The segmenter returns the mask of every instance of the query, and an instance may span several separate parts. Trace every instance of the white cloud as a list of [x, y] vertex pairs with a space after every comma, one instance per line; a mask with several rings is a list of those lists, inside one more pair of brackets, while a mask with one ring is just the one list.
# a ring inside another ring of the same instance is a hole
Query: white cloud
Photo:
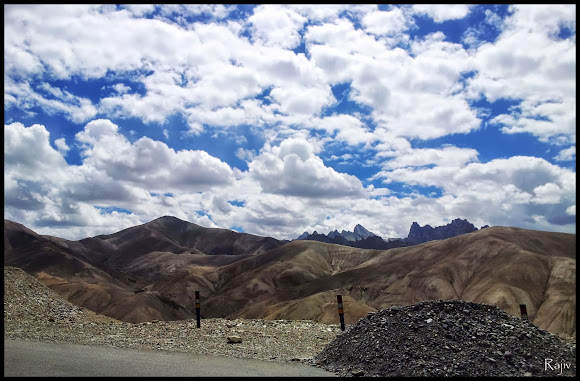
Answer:
[[315, 22], [330, 22], [338, 18], [341, 12], [347, 11], [349, 9], [355, 9], [357, 6], [345, 4], [304, 4], [299, 3], [295, 4], [288, 4], [287, 7]]
[[[472, 44], [468, 49], [439, 32], [411, 40], [407, 28], [415, 28], [413, 14], [428, 14], [436, 23], [463, 18], [471, 11], [469, 5], [440, 5], [390, 6], [386, 12], [374, 4], [258, 5], [246, 19], [224, 20], [236, 5], [206, 4], [172, 4], [164, 5], [101, 5], [6, 5], [5, 14], [5, 111], [14, 112], [5, 125], [5, 215], [44, 232], [79, 237], [115, 231], [167, 214], [211, 227], [242, 226], [247, 232], [289, 239], [313, 227], [323, 232], [353, 227], [356, 222], [385, 237], [405, 236], [412, 221], [438, 226], [460, 216], [477, 225], [511, 225], [539, 229], [575, 231], [575, 173], [536, 158], [510, 157], [479, 164], [477, 151], [466, 147], [416, 148], [428, 146], [421, 141], [498, 127], [505, 133], [530, 133], [549, 146], [555, 161], [575, 160], [575, 5], [511, 6], [505, 20], [488, 10], [482, 29], [470, 29], [462, 38]], [[234, 156], [247, 162], [249, 170], [242, 171], [203, 151], [173, 149], [165, 143], [146, 137], [135, 140], [140, 125], [127, 123], [131, 141], [117, 127], [132, 117], [142, 120], [169, 137], [228, 139], [240, 146]], [[41, 114], [66, 118], [73, 123], [58, 127], [59, 137], [51, 146], [46, 126], [14, 123], [18, 112], [32, 122]], [[488, 113], [469, 104], [483, 97], [492, 102], [499, 100], [517, 101], [515, 106], [488, 121]], [[386, 180], [389, 188], [364, 187], [359, 179], [335, 168], [353, 168], [359, 163], [369, 178]], [[503, 28], [495, 41], [481, 44], [485, 28]], [[95, 80], [106, 83], [88, 97], [79, 86]], [[81, 154], [82, 164], [68, 165], [62, 155]], [[233, 136], [241, 126], [251, 126], [253, 138]], [[422, 197], [415, 187], [438, 187], [441, 191]], [[182, 116], [185, 125], [179, 131], [168, 120], [173, 115]], [[340, 84], [347, 89], [337, 101], [331, 89]], [[569, 39], [557, 37], [562, 26], [573, 31]], [[306, 54], [292, 52], [303, 42]], [[467, 71], [474, 74], [464, 81]]]
[[473, 149], [465, 149], [451, 146], [440, 149], [411, 149], [407, 151], [400, 152], [396, 157], [384, 163], [384, 168], [391, 170], [399, 168], [415, 167], [432, 166], [460, 168], [463, 167], [468, 163], [477, 161], [478, 152]]
[[558, 155], [554, 157], [554, 160], [559, 161], [575, 161], [576, 147], [574, 146], [569, 147], [569, 148], [561, 150]]
[[377, 138], [361, 120], [351, 115], [345, 114], [336, 114], [338, 115], [327, 116], [323, 118], [319, 118], [312, 120], [312, 124], [315, 128], [322, 129], [332, 135], [335, 133], [334, 140], [343, 141], [350, 145], [355, 146], [362, 144], [370, 144], [376, 140]]
[[475, 111], [471, 109], [458, 82], [463, 72], [471, 70], [472, 64], [470, 56], [461, 45], [446, 42], [442, 34], [434, 34], [412, 43], [413, 56], [399, 48], [390, 49], [378, 43], [360, 31], [355, 31], [351, 23], [343, 20], [335, 24], [309, 27], [306, 38], [312, 45], [310, 49], [313, 62], [322, 68], [331, 83], [350, 83], [351, 87], [349, 98], [357, 103], [370, 106], [373, 110], [372, 115], [379, 125], [388, 129], [398, 136], [426, 139], [436, 138], [455, 133], [466, 133], [479, 128], [480, 122]]
[[286, 86], [274, 88], [270, 93], [273, 99], [275, 99], [281, 106], [279, 110], [287, 114], [296, 114], [315, 115], [319, 113], [324, 106], [334, 103], [335, 99], [331, 92], [330, 87], [326, 86], [325, 88], [306, 88]]
[[445, 21], [457, 19], [461, 19], [467, 16], [470, 11], [470, 5], [458, 4], [416, 4], [412, 6], [413, 11], [418, 14], [425, 14], [432, 18], [435, 22], [440, 23]]
[[38, 107], [42, 108], [48, 115], [59, 114], [63, 114], [68, 118], [74, 122], [79, 123], [83, 122], [93, 117], [97, 114], [97, 109], [88, 98], [79, 97], [75, 96], [69, 92], [53, 87], [46, 83], [40, 84], [37, 90], [33, 89], [29, 82], [15, 82], [9, 79], [5, 84], [5, 88], [6, 104], [7, 108], [14, 108], [25, 111]]
[[503, 122], [502, 131], [506, 133], [530, 133], [538, 137], [541, 141], [553, 144], [568, 144], [575, 141], [575, 126], [576, 122], [575, 107], [576, 102], [575, 87], [576, 55], [575, 38], [558, 39], [555, 35], [562, 25], [571, 26], [575, 31], [575, 5], [552, 5], [540, 6], [522, 5], [512, 7], [514, 14], [506, 18], [503, 31], [495, 42], [483, 44], [478, 48], [473, 61], [477, 74], [467, 81], [470, 95], [474, 99], [482, 95], [492, 102], [501, 99], [511, 99], [521, 102], [511, 109], [511, 113], [496, 117], [495, 122]]
[[328, 23], [320, 25], [312, 25], [307, 28], [304, 36], [305, 42], [309, 48], [316, 44], [321, 44], [327, 47], [337, 49], [348, 54], [362, 54], [371, 57], [380, 52], [385, 50], [385, 47], [372, 36], [367, 34], [362, 30], [357, 30], [351, 22], [342, 18], [336, 20], [332, 23]]
[[158, 6], [161, 14], [165, 17], [164, 21], [169, 22], [173, 22], [169, 17], [175, 18], [180, 25], [188, 26], [187, 17], [195, 17], [201, 15], [206, 15], [219, 20], [227, 17], [231, 10], [231, 5], [217, 4], [163, 4]]
[[125, 4], [127, 5], [123, 5], [123, 7], [130, 11], [134, 16], [139, 17], [152, 13], [155, 9], [155, 5], [151, 4]]
[[366, 14], [362, 20], [362, 22], [368, 32], [377, 35], [392, 35], [397, 34], [407, 29], [406, 20], [405, 16], [400, 8], [394, 8], [389, 11], [378, 11]]
[[547, 183], [536, 187], [533, 191], [535, 197], [530, 201], [539, 204], [556, 204], [560, 202], [563, 191], [565, 191], [556, 184], [552, 183]]
[[254, 38], [260, 42], [267, 46], [277, 47], [285, 49], [292, 49], [298, 46], [301, 38], [299, 33], [307, 19], [301, 15], [292, 10], [280, 5], [272, 5], [268, 4], [258, 6], [254, 11], [253, 15], [247, 21], [252, 24]]
[[[552, 230], [549, 224], [573, 226], [574, 221], [561, 218], [567, 208], [575, 202], [575, 173], [549, 163], [543, 159], [531, 157], [512, 157], [507, 159], [496, 159], [486, 163], [471, 162], [457, 167], [436, 166], [432, 168], [412, 167], [404, 167], [402, 162], [395, 170], [380, 173], [390, 182], [400, 182], [410, 185], [429, 186], [441, 188], [443, 196], [429, 201], [429, 203], [443, 203], [445, 212], [441, 215], [452, 215], [463, 216], [473, 223], [480, 221], [505, 226], [524, 225], [531, 229]], [[534, 222], [528, 217], [534, 214], [546, 216], [546, 223]], [[410, 161], [415, 165], [430, 161], [428, 160]], [[494, 205], [495, 209], [488, 206]]]
[[[146, 179], [154, 170], [144, 171], [136, 163], [154, 151], [160, 166], [167, 165], [163, 152], [173, 160], [178, 160], [178, 154], [164, 148], [162, 142], [146, 141], [131, 144], [124, 142], [115, 125], [103, 120], [87, 125], [78, 139], [86, 143], [87, 156], [81, 166], [68, 166], [50, 145], [46, 131], [41, 126], [27, 129], [20, 125], [4, 126], [11, 136], [5, 140], [7, 157], [5, 176], [5, 216], [22, 222], [43, 234], [51, 234], [72, 239], [113, 232], [168, 214], [209, 227], [243, 226], [246, 232], [279, 238], [294, 238], [304, 230], [317, 229], [321, 232], [352, 227], [358, 222], [382, 237], [406, 237], [411, 222], [419, 220], [420, 224], [443, 225], [458, 217], [466, 218], [477, 226], [485, 224], [511, 226], [519, 225], [542, 230], [562, 229], [574, 222], [556, 219], [560, 212], [574, 217], [575, 205], [575, 173], [534, 158], [513, 158], [481, 164], [473, 162], [476, 153], [454, 147], [446, 147], [438, 152], [429, 148], [409, 153], [390, 166], [409, 171], [408, 183], [442, 187], [444, 193], [439, 197], [412, 196], [396, 197], [386, 188], [362, 187], [357, 179], [325, 166], [317, 155], [325, 148], [318, 142], [309, 142], [303, 139], [287, 139], [278, 146], [266, 147], [256, 157], [248, 156], [250, 170], [237, 175], [235, 182], [223, 185], [211, 191], [167, 193], [174, 188], [167, 186], [155, 193], [148, 185]], [[28, 171], [15, 171], [14, 162], [22, 163], [20, 159], [10, 160], [25, 148], [45, 153], [37, 161], [30, 163]], [[117, 164], [100, 145], [106, 141], [111, 147], [110, 152], [120, 155], [140, 176], [140, 181], [132, 181], [130, 172], [114, 171]], [[96, 206], [108, 207], [114, 206], [130, 210], [130, 214], [99, 210]], [[52, 173], [43, 178], [40, 170], [45, 162], [50, 162]], [[430, 176], [430, 171], [440, 170], [449, 165], [450, 173]], [[427, 163], [436, 163], [436, 168], [419, 169]], [[544, 219], [528, 218], [533, 215], [545, 215]], [[232, 205], [230, 201], [243, 202], [242, 206]], [[41, 134], [35, 139], [31, 133]], [[30, 135], [30, 141], [21, 138]], [[122, 172], [127, 178], [118, 178]]]
[[164, 143], [143, 137], [132, 143], [117, 132], [118, 127], [108, 120], [96, 120], [87, 124], [84, 130], [76, 135], [78, 141], [85, 144], [82, 152], [85, 157], [83, 163], [104, 171], [114, 180], [132, 183], [154, 192], [177, 191], [187, 191], [191, 192], [208, 189], [213, 186], [226, 184], [233, 181], [233, 172], [227, 164], [203, 151], [182, 150], [177, 152], [170, 148]]
[[66, 143], [66, 139], [64, 138], [58, 138], [60, 139], [56, 139], [54, 142], [59, 152], [61, 152], [61, 154], [66, 154], [70, 149], [70, 148]]
[[493, 27], [499, 28], [501, 27], [503, 23], [503, 19], [496, 13], [489, 9], [486, 9], [484, 13], [485, 13], [485, 22], [490, 25], [495, 26]]
[[126, 84], [119, 83], [114, 85], [113, 84], [113, 88], [117, 93], [122, 94], [128, 93], [131, 89], [131, 87], [124, 85]]
[[[113, 217], [116, 221], [111, 226], [126, 227], [139, 223], [156, 212], [164, 216], [162, 205], [152, 207], [156, 202], [150, 194], [155, 191], [164, 194], [171, 191], [177, 194], [207, 190], [214, 186], [230, 185], [235, 179], [232, 169], [226, 164], [203, 151], [184, 150], [176, 152], [163, 143], [147, 138], [142, 138], [132, 143], [119, 133], [116, 125], [107, 120], [96, 120], [87, 124], [84, 130], [77, 134], [77, 141], [83, 145], [82, 150], [84, 158], [82, 165], [68, 165], [60, 153], [51, 147], [48, 132], [44, 126], [38, 125], [26, 127], [20, 123], [5, 125], [5, 214], [23, 222], [28, 221], [31, 226], [44, 227], [53, 224], [59, 229], [72, 228], [64, 234], [70, 238], [77, 233], [93, 231], [102, 232], [107, 221]], [[123, 208], [140, 214], [101, 212], [96, 206]]]
[[354, 176], [337, 172], [333, 169], [325, 166], [322, 160], [314, 154], [314, 148], [308, 141], [296, 139], [287, 139], [278, 147], [266, 148], [248, 164], [250, 175], [259, 182], [264, 192], [289, 196], [296, 196], [310, 198], [329, 198], [361, 196], [363, 191], [361, 181]]
[[45, 181], [57, 176], [62, 169], [66, 167], [66, 162], [62, 155], [51, 147], [49, 141], [49, 133], [44, 126], [36, 124], [27, 128], [21, 123], [17, 122], [4, 126], [4, 155], [5, 173], [17, 175], [19, 179], [34, 181]]

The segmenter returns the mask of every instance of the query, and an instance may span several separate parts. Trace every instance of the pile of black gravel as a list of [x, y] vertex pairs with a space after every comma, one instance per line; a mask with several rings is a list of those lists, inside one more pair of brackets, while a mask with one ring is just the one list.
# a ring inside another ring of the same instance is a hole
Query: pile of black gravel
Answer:
[[511, 315], [494, 306], [461, 301], [439, 301], [422, 302], [404, 307], [393, 307], [370, 314], [351, 325], [313, 359], [316, 365], [342, 376], [576, 376], [576, 343], [569, 343], [546, 331], [538, 328], [526, 320]]

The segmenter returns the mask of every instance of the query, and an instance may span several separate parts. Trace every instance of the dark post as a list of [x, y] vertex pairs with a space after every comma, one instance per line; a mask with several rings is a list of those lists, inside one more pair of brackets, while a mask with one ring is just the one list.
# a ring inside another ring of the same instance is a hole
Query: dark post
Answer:
[[344, 331], [345, 329], [344, 319], [343, 304], [342, 299], [342, 295], [338, 294], [340, 295], [337, 295], [338, 311], [340, 319], [341, 326], [341, 330]]
[[520, 304], [521, 319], [528, 320], [528, 318], [526, 306], [525, 304]]
[[197, 322], [197, 328], [200, 328], [200, 293], [199, 291], [195, 291], [195, 303]]

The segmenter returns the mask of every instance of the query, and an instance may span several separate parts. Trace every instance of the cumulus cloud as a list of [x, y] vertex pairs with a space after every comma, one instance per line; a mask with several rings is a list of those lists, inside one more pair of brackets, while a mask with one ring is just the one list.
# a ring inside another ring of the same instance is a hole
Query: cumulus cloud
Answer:
[[118, 133], [118, 126], [107, 120], [96, 120], [87, 124], [84, 130], [76, 135], [77, 140], [84, 144], [82, 153], [85, 157], [83, 163], [103, 171], [113, 179], [119, 181], [130, 182], [155, 192], [168, 190], [195, 191], [229, 183], [233, 181], [233, 171], [227, 164], [203, 151], [182, 150], [177, 152], [162, 142], [143, 137], [131, 144], [123, 135]]
[[308, 19], [292, 10], [279, 5], [259, 5], [254, 11], [253, 15], [247, 21], [252, 24], [254, 38], [267, 46], [279, 47], [285, 49], [292, 49], [299, 45], [301, 39], [299, 33], [303, 25]]
[[425, 14], [432, 18], [435, 22], [440, 23], [445, 21], [464, 18], [469, 13], [470, 9], [470, 5], [458, 4], [416, 4], [412, 6], [413, 11], [418, 14]]
[[57, 175], [59, 171], [66, 167], [66, 162], [62, 155], [51, 147], [49, 141], [49, 133], [44, 126], [36, 124], [27, 128], [21, 123], [17, 122], [4, 126], [4, 155], [5, 173], [13, 174], [24, 180], [48, 180], [53, 176]]
[[554, 157], [554, 160], [559, 161], [574, 161], [575, 159], [576, 148], [577, 147], [573, 146], [566, 149], [561, 150], [558, 155]]
[[[333, 4], [257, 5], [240, 10], [234, 5], [208, 4], [170, 4], [166, 5], [8, 5], [5, 9], [5, 112], [12, 113], [5, 124], [5, 215], [48, 234], [66, 233], [79, 238], [118, 230], [168, 214], [210, 227], [243, 226], [246, 232], [290, 239], [311, 227], [323, 232], [362, 225], [385, 237], [403, 237], [413, 221], [438, 226], [460, 216], [477, 225], [512, 225], [538, 229], [575, 231], [575, 172], [534, 157], [508, 157], [480, 163], [479, 152], [466, 146], [443, 145], [432, 149], [429, 140], [497, 128], [504, 134], [529, 133], [536, 137], [557, 163], [575, 161], [575, 5], [513, 5], [503, 18], [487, 8], [483, 24], [467, 30], [459, 44], [440, 31], [411, 38], [417, 15], [430, 16], [439, 28], [469, 15], [472, 5], [433, 5], [393, 6]], [[236, 144], [236, 152], [218, 157], [187, 147], [211, 136], [211, 145], [223, 139]], [[482, 98], [491, 103], [505, 100], [514, 106], [493, 115], [474, 106]], [[68, 119], [66, 126], [42, 126], [37, 116]], [[248, 163], [244, 172], [225, 162], [229, 154]], [[147, 137], [146, 130], [158, 128], [167, 143]], [[232, 137], [243, 126], [251, 129], [251, 136]], [[439, 191], [422, 196], [419, 187], [434, 187]], [[81, 162], [69, 166], [63, 155], [72, 160], [80, 155]], [[363, 169], [365, 181], [350, 174]], [[345, 89], [343, 95], [335, 97], [337, 88]], [[51, 142], [49, 131], [59, 130]], [[485, 34], [493, 28], [493, 41]], [[179, 140], [179, 150], [169, 146]], [[122, 134], [128, 128], [131, 140]]]
[[378, 11], [366, 14], [362, 20], [362, 22], [368, 32], [377, 35], [393, 35], [399, 33], [407, 28], [407, 21], [401, 9], [399, 8], [395, 8], [389, 11]]
[[76, 96], [67, 91], [52, 86], [46, 83], [42, 83], [34, 89], [27, 81], [14, 81], [9, 79], [5, 84], [6, 107], [10, 108], [26, 110], [31, 110], [35, 107], [42, 108], [48, 115], [61, 114], [68, 118], [74, 122], [81, 123], [93, 117], [97, 114], [97, 109], [93, 104], [90, 99]]
[[491, 121], [498, 124], [504, 133], [530, 133], [536, 136], [542, 141], [554, 144], [568, 144], [575, 141], [575, 103], [576, 55], [575, 38], [560, 39], [555, 36], [563, 25], [575, 29], [575, 5], [549, 5], [543, 6], [519, 5], [512, 7], [513, 14], [504, 21], [503, 31], [495, 42], [483, 44], [478, 48], [473, 61], [477, 73], [467, 81], [471, 97], [476, 98], [482, 95], [491, 102], [501, 99], [512, 99], [518, 102], [509, 113], [498, 116]]
[[59, 152], [61, 152], [63, 155], [67, 153], [66, 152], [70, 150], [70, 148], [66, 143], [66, 139], [64, 138], [58, 138], [60, 139], [56, 139], [54, 142]]
[[313, 198], [330, 198], [356, 196], [362, 195], [363, 188], [359, 179], [351, 175], [340, 173], [325, 165], [319, 157], [315, 155], [312, 145], [308, 141], [297, 139], [287, 139], [278, 146], [265, 149], [248, 164], [250, 175], [259, 182], [265, 192], [289, 196], [295, 196]]
[[[116, 217], [117, 221], [113, 226], [124, 228], [141, 222], [154, 211], [164, 214], [162, 206], [152, 194], [158, 192], [163, 195], [170, 191], [179, 194], [207, 190], [213, 187], [231, 184], [235, 179], [233, 170], [225, 163], [203, 151], [182, 150], [176, 152], [163, 143], [144, 137], [131, 144], [118, 130], [118, 126], [108, 120], [96, 120], [87, 124], [84, 129], [76, 135], [77, 142], [82, 145], [83, 165], [68, 165], [60, 153], [50, 145], [49, 133], [44, 126], [38, 125], [26, 127], [20, 123], [5, 125], [5, 211], [7, 218], [12, 217], [20, 221], [29, 221], [32, 226], [44, 227], [43, 232], [52, 224], [61, 228], [77, 226], [66, 233], [66, 237], [79, 237], [74, 234], [103, 228], [106, 221]], [[97, 207], [115, 207], [140, 213], [138, 217], [132, 213], [104, 213]], [[199, 211], [199, 202], [196, 206]]]
[[155, 5], [151, 4], [125, 4], [127, 5], [123, 5], [123, 7], [131, 12], [134, 16], [139, 17], [152, 13], [155, 9]]
[[[429, 201], [430, 204], [444, 204], [445, 215], [453, 214], [466, 216], [470, 223], [481, 219], [499, 225], [508, 226], [516, 224], [518, 220], [523, 221], [532, 229], [544, 230], [551, 224], [566, 225], [573, 224], [573, 220], [565, 220], [559, 219], [570, 205], [575, 203], [575, 172], [559, 167], [539, 158], [529, 157], [513, 157], [506, 159], [496, 159], [486, 163], [468, 162], [474, 158], [466, 151], [465, 165], [460, 164], [456, 167], [439, 165], [432, 167], [416, 166], [434, 160], [403, 158], [397, 168], [387, 172], [381, 172], [388, 182], [399, 182], [413, 185], [438, 187], [444, 196]], [[531, 215], [544, 215], [547, 220], [541, 223], [530, 218]], [[405, 161], [410, 161], [414, 166], [404, 166]]]
[[411, 149], [401, 152], [394, 158], [384, 163], [384, 168], [391, 170], [399, 168], [432, 166], [460, 168], [465, 166], [468, 163], [477, 161], [478, 152], [473, 149], [465, 149], [452, 146], [448, 146], [441, 149]]
[[360, 119], [348, 114], [338, 114], [336, 115], [328, 116], [323, 118], [313, 119], [312, 124], [315, 128], [322, 129], [331, 134], [335, 134], [333, 136], [335, 140], [345, 142], [350, 145], [355, 146], [362, 144], [370, 144], [376, 140], [377, 138], [365, 124]]

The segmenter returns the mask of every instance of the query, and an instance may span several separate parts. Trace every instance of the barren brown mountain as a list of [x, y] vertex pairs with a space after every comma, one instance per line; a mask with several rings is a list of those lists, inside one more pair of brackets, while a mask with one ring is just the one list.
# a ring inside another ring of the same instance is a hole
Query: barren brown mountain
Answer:
[[307, 319], [327, 323], [337, 323], [336, 294], [343, 294], [346, 324], [352, 324], [369, 312], [397, 305], [407, 305], [426, 300], [462, 300], [495, 305], [511, 314], [519, 316], [519, 304], [526, 304], [530, 320], [536, 325], [553, 333], [576, 337], [576, 293], [575, 289], [576, 235], [572, 234], [526, 230], [510, 227], [493, 227], [443, 240], [387, 250], [367, 250], [313, 241], [295, 241], [290, 243], [221, 229], [208, 229], [171, 217], [163, 217], [149, 223], [124, 230], [118, 233], [74, 241], [39, 235], [21, 225], [5, 220], [5, 265], [20, 267], [75, 304], [123, 321], [174, 320], [195, 317], [194, 291], [199, 290], [202, 296], [202, 317], [281, 319]]

